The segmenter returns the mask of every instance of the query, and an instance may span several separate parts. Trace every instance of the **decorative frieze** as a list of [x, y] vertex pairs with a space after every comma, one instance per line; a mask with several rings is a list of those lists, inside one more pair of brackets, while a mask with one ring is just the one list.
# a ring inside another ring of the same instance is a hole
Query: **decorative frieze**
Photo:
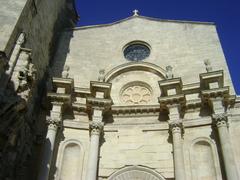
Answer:
[[109, 109], [112, 104], [112, 100], [110, 99], [97, 98], [93, 97], [88, 97], [87, 100], [87, 106], [89, 106], [93, 107], [97, 109], [103, 109], [101, 110], [108, 109]]

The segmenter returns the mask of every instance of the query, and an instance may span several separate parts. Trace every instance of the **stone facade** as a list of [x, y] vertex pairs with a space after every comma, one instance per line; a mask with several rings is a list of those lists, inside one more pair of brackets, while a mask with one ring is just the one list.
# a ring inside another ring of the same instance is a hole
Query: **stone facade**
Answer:
[[[14, 126], [26, 136], [21, 135], [20, 147], [15, 147], [16, 131], [6, 132], [6, 145], [22, 150], [17, 156], [23, 155], [32, 160], [21, 162], [24, 166], [28, 162], [36, 165], [32, 167], [26, 166], [32, 172], [21, 171], [24, 175], [16, 176], [19, 179], [58, 180], [126, 180], [131, 179], [148, 180], [238, 180], [240, 175], [240, 144], [238, 140], [240, 124], [240, 97], [235, 94], [224, 56], [214, 24], [210, 23], [162, 20], [141, 16], [135, 10], [133, 16], [111, 24], [72, 28], [67, 29], [61, 33], [58, 43], [54, 44], [53, 29], [59, 30], [57, 25], [65, 14], [60, 10], [64, 3], [69, 3], [73, 13], [74, 9], [70, 2], [59, 1], [50, 2], [40, 1], [39, 8], [45, 6], [40, 3], [54, 3], [53, 7], [57, 8], [54, 18], [50, 20], [51, 27], [46, 28], [41, 34], [36, 36], [35, 31], [20, 31], [18, 38], [9, 55], [6, 47], [2, 52], [3, 68], [8, 64], [11, 68], [2, 74], [2, 82], [7, 86], [1, 91], [5, 93], [10, 88], [20, 100], [11, 103], [10, 111], [3, 111], [0, 115], [5, 118], [4, 123], [10, 117], [11, 111], [20, 123]], [[44, 91], [36, 88], [41, 86], [45, 81], [46, 87], [46, 96], [42, 95]], [[8, 146], [2, 153], [12, 157]], [[68, 20], [76, 21], [76, 14], [72, 13]], [[40, 151], [26, 151], [26, 145]], [[50, 48], [54, 55], [45, 51]], [[13, 127], [10, 123], [2, 127]], [[42, 139], [45, 129], [47, 137]], [[8, 103], [4, 103], [2, 107], [8, 107]], [[46, 36], [48, 41], [40, 40]], [[37, 32], [40, 26], [34, 26]], [[34, 45], [32, 41], [41, 41]], [[10, 178], [3, 173], [2, 177]], [[70, 25], [66, 18], [66, 26]], [[38, 13], [45, 12], [47, 8]], [[26, 36], [29, 32], [34, 34]], [[17, 164], [18, 160], [11, 163]], [[34, 123], [29, 120], [33, 119]], [[31, 137], [35, 138], [34, 142]]]
[[[52, 68], [52, 89], [48, 94], [49, 104], [62, 103], [61, 115], [62, 129], [58, 129], [59, 135], [55, 140], [54, 151], [52, 157], [48, 157], [48, 165], [51, 161], [50, 179], [118, 180], [132, 179], [185, 180], [197, 179], [222, 180], [239, 180], [240, 147], [237, 138], [240, 135], [238, 131], [240, 114], [240, 99], [235, 93], [214, 24], [210, 23], [174, 21], [162, 20], [139, 16], [136, 11], [132, 17], [111, 24], [81, 27], [66, 31], [62, 34], [54, 60]], [[123, 54], [133, 49], [132, 54]], [[46, 151], [51, 152], [46, 146]]]

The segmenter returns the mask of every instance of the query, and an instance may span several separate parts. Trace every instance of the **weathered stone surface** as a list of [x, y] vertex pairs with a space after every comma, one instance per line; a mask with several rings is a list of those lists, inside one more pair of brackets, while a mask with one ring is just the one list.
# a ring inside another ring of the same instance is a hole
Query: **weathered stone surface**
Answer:
[[[63, 135], [66, 139], [58, 139], [60, 144], [67, 143], [68, 139], [72, 138], [82, 144], [82, 148], [88, 151], [84, 154], [80, 153], [79, 157], [83, 156], [81, 177], [86, 180], [89, 162], [95, 165], [98, 163], [98, 170], [94, 170], [93, 174], [98, 173], [98, 179], [103, 180], [119, 178], [124, 180], [137, 177], [141, 179], [149, 177], [161, 179], [174, 179], [179, 180], [202, 179], [217, 180], [238, 178], [239, 168], [240, 147], [237, 141], [237, 131], [239, 115], [239, 98], [231, 95], [234, 91], [214, 24], [173, 21], [155, 20], [150, 18], [140, 17], [135, 13], [134, 17], [109, 25], [102, 25], [90, 27], [82, 27], [67, 31], [62, 34], [53, 65], [53, 76], [61, 77], [65, 66], [69, 67], [67, 79], [74, 81], [71, 92], [72, 101], [68, 106], [73, 109], [73, 113], [67, 110], [65, 115]], [[133, 41], [141, 41], [151, 47], [151, 53], [149, 57], [140, 62], [129, 62], [124, 58], [123, 51], [126, 45]], [[88, 123], [93, 120], [104, 121], [103, 132], [100, 136], [100, 145], [93, 151], [89, 149], [91, 143]], [[56, 168], [60, 168], [64, 147], [60, 145], [58, 148]], [[60, 176], [61, 172], [53, 171], [60, 178], [71, 177], [75, 170], [71, 168], [65, 176]], [[95, 154], [100, 147], [98, 162], [93, 162], [91, 156]], [[62, 83], [55, 86], [67, 89], [67, 84], [62, 76]], [[106, 105], [109, 96], [104, 95], [106, 89], [110, 91], [111, 104]], [[219, 123], [221, 118], [223, 114], [228, 123]], [[148, 177], [146, 171], [141, 171], [136, 167], [143, 167], [149, 170]], [[98, 81], [93, 88], [92, 81]], [[112, 85], [104, 86], [104, 81]], [[96, 109], [98, 117], [94, 117]], [[104, 69], [104, 73], [98, 73]], [[218, 128], [224, 126], [223, 130]], [[226, 141], [227, 146], [222, 143]], [[126, 172], [128, 168], [132, 171]], [[234, 161], [230, 161], [234, 156]]]

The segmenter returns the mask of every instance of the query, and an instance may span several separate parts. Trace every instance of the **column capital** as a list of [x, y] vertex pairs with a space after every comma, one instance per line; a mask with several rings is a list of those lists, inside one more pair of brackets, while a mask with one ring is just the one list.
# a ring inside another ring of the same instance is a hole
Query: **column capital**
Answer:
[[90, 129], [89, 127], [91, 135], [95, 134], [96, 135], [100, 135], [100, 133], [101, 133], [103, 129], [104, 123], [99, 121], [92, 121], [91, 123], [90, 121], [90, 125], [89, 123]]
[[49, 117], [47, 117], [46, 122], [49, 128], [51, 128], [58, 129], [56, 128], [61, 127], [61, 119], [57, 118]]
[[182, 120], [169, 120], [169, 128], [172, 133], [183, 133], [184, 132]]
[[220, 114], [212, 114], [212, 119], [213, 119], [215, 124], [216, 124], [217, 127], [228, 126], [228, 121], [227, 114], [226, 113], [222, 113]]

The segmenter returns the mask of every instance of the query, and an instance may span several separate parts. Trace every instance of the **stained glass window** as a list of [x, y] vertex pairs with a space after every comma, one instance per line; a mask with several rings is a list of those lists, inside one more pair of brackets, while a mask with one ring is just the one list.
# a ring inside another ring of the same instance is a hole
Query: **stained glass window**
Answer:
[[150, 50], [146, 45], [142, 44], [133, 44], [129, 45], [126, 49], [125, 47], [124, 53], [124, 57], [129, 60], [132, 61], [140, 61], [146, 58], [150, 55]]

